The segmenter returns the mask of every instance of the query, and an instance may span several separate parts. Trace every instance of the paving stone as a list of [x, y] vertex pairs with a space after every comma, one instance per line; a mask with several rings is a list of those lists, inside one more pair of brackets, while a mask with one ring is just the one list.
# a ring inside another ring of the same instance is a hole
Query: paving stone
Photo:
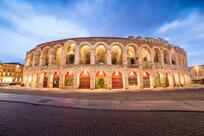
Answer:
[[0, 102], [0, 136], [47, 136], [45, 135], [54, 136], [137, 136], [135, 135], [144, 136], [192, 136], [204, 136], [204, 112], [146, 112], [124, 111], [115, 111], [93, 110], [89, 110], [66, 108], [53, 107], [16, 103]]

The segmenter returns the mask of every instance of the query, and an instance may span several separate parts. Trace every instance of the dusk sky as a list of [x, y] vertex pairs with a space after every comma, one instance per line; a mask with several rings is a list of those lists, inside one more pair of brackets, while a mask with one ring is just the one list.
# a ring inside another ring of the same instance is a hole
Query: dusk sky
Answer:
[[26, 52], [35, 47], [37, 44], [49, 41], [66, 38], [77, 37], [103, 36], [126, 37], [130, 35], [137, 36], [158, 38], [159, 37], [167, 40], [171, 43], [184, 48], [187, 53], [189, 61], [189, 66], [195, 65], [204, 64], [204, 0], [75, 0], [71, 1], [61, 0], [0, 0], [0, 60], [4, 62], [17, 62], [24, 63], [24, 60]]

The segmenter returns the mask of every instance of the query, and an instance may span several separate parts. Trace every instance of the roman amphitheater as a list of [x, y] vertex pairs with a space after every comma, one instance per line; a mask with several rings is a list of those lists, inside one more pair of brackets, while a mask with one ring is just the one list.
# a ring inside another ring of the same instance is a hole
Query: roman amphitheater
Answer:
[[187, 86], [190, 84], [190, 80], [188, 68], [188, 64], [186, 52], [181, 48], [171, 44], [164, 40], [160, 39], [146, 38], [129, 36], [128, 38], [106, 37], [73, 38], [60, 40], [39, 44], [33, 49], [27, 52], [25, 62], [23, 81], [24, 85], [27, 86], [41, 88], [41, 87], [50, 88], [79, 89], [102, 89], [106, 90], [117, 89], [125, 90], [130, 89], [159, 88]]

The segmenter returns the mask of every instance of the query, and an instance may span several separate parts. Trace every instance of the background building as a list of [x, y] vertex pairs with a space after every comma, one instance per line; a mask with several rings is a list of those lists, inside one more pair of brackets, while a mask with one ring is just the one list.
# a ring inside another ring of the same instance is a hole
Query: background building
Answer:
[[184, 86], [189, 85], [190, 81], [186, 52], [181, 48], [168, 43], [167, 41], [160, 39], [146, 38], [136, 37], [131, 36], [127, 38], [105, 37], [99, 37], [77, 38], [66, 39], [44, 43], [29, 51], [26, 56], [23, 81], [26, 86], [39, 87], [55, 87], [81, 89], [129, 89], [146, 88], [165, 87]]
[[190, 67], [191, 74], [191, 78], [193, 83], [204, 84], [204, 65], [200, 65], [196, 66]]
[[22, 80], [23, 74], [23, 65], [19, 63], [1, 63], [0, 66], [0, 82], [1, 86], [3, 84], [20, 84]]

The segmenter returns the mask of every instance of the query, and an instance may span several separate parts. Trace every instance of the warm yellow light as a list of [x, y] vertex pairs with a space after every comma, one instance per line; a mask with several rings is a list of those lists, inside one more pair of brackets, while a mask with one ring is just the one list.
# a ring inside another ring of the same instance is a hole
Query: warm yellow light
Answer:
[[131, 76], [135, 75], [134, 74], [131, 70], [130, 75]]
[[87, 75], [88, 74], [86, 70], [84, 71], [84, 75]]
[[117, 77], [119, 74], [118, 70], [115, 74]]
[[101, 70], [99, 73], [99, 76], [102, 76], [103, 74], [103, 72]]

